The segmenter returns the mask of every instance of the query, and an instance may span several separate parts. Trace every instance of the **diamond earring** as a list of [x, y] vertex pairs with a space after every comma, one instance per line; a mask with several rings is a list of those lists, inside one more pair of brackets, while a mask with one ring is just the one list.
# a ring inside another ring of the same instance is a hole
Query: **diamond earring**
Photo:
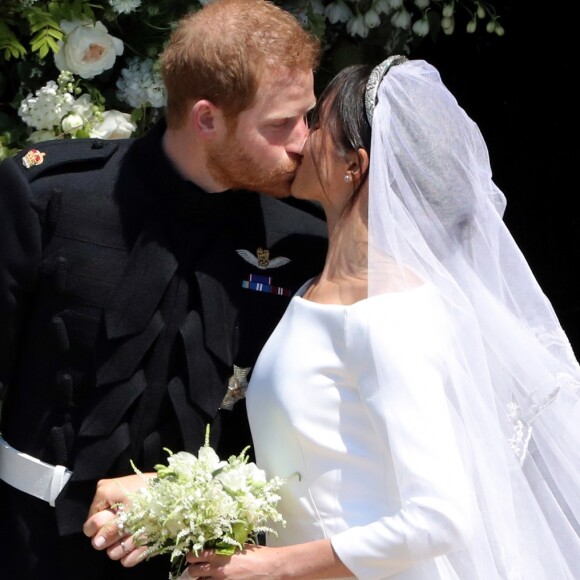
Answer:
[[351, 177], [348, 173], [344, 175], [344, 181], [347, 183], [351, 181]]

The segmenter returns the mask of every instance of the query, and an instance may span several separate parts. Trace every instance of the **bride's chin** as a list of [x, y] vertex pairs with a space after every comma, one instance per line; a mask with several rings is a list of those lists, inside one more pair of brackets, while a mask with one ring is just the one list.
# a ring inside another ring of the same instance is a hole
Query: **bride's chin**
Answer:
[[299, 199], [303, 199], [312, 200], [312, 196], [309, 196], [307, 191], [305, 189], [295, 182], [293, 182], [290, 191], [290, 195], [295, 198]]

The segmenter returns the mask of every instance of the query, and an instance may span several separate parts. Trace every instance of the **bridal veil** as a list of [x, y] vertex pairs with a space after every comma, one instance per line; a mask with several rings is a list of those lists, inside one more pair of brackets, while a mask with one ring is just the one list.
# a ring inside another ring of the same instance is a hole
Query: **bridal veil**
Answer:
[[[369, 190], [369, 295], [376, 295], [391, 287], [395, 275], [399, 291], [416, 284], [417, 277], [436, 288], [447, 329], [446, 397], [460, 455], [473, 491], [471, 536], [465, 547], [440, 559], [441, 577], [465, 580], [515, 579], [540, 580], [580, 578], [580, 368], [554, 311], [502, 219], [506, 199], [493, 181], [486, 145], [479, 130], [444, 85], [437, 70], [424, 61], [392, 57], [372, 74], [368, 90], [368, 113], [372, 121]], [[388, 368], [380, 369], [381, 353], [375, 353], [379, 373], [388, 374]], [[380, 335], [382, 327], [377, 322], [370, 331]]]

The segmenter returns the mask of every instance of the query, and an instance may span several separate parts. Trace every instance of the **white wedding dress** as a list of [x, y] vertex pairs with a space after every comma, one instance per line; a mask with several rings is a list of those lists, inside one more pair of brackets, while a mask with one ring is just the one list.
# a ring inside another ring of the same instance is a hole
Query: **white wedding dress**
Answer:
[[[247, 393], [247, 404], [258, 465], [271, 477], [275, 475], [287, 478], [279, 507], [288, 524], [278, 528], [279, 536], [268, 535], [267, 545], [289, 545], [329, 537], [338, 556], [358, 579], [386, 578], [435, 580], [439, 578], [457, 578], [445, 555], [461, 549], [470, 529], [471, 492], [464, 474], [449, 420], [449, 411], [443, 388], [446, 377], [446, 323], [438, 315], [439, 305], [431, 287], [424, 285], [408, 291], [382, 294], [348, 306], [313, 303], [296, 295], [257, 360]], [[373, 352], [378, 352], [389, 359], [380, 363], [390, 371], [389, 381], [378, 384]], [[382, 323], [381, 344], [369, 344], [369, 320]]]

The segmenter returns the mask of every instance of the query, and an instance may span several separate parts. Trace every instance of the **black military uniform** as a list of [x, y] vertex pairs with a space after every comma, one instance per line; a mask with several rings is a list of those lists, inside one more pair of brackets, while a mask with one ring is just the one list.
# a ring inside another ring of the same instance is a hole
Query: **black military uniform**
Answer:
[[13, 448], [51, 464], [65, 465], [73, 474], [53, 506], [0, 481], [0, 578], [7, 580], [166, 578], [167, 563], [155, 558], [130, 571], [93, 549], [81, 530], [98, 479], [131, 473], [130, 459], [146, 471], [167, 458], [163, 448], [196, 452], [203, 441], [206, 424], [211, 424], [211, 442], [223, 457], [240, 451], [250, 440], [243, 400], [229, 410], [220, 409], [233, 375], [241, 379], [251, 366], [297, 288], [321, 269], [326, 251], [326, 225], [314, 208], [241, 190], [209, 194], [179, 177], [161, 148], [162, 124], [142, 139], [118, 141], [80, 140], [46, 142], [0, 164], [0, 379], [7, 391], [0, 424], [3, 437]]

